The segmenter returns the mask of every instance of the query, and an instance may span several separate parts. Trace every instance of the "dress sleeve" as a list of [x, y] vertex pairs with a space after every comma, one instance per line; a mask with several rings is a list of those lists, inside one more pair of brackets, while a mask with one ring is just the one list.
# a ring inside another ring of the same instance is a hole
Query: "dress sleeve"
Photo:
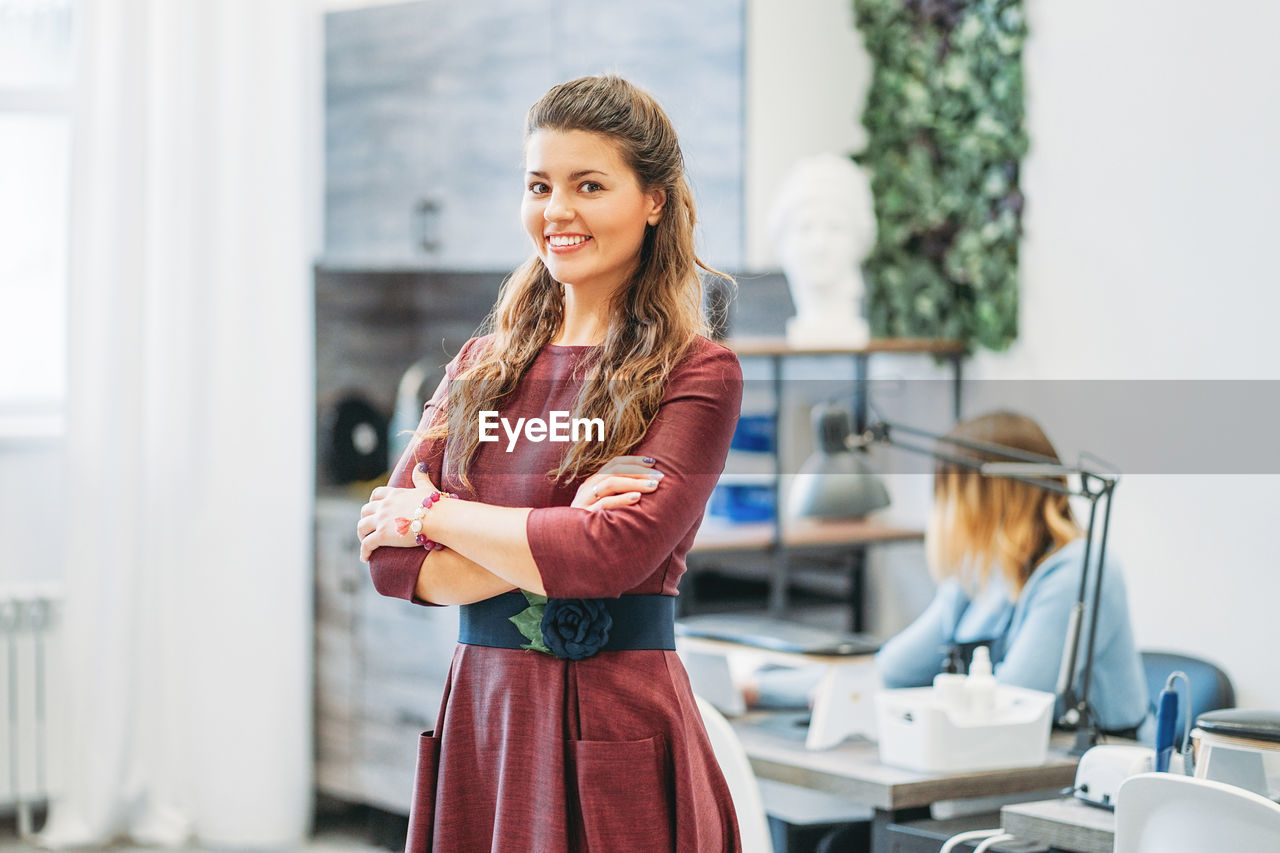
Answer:
[[[385, 596], [405, 599], [417, 604], [428, 605], [432, 604], [416, 597], [414, 593], [426, 552], [420, 547], [398, 547], [384, 546], [374, 550], [370, 557], [369, 570], [375, 590]], [[412, 467], [425, 458], [434, 483], [441, 482], [439, 453], [426, 453], [420, 440], [413, 440], [409, 445], [395, 467], [387, 483], [394, 488], [412, 488]], [[420, 433], [429, 427], [437, 411], [446, 401], [450, 382], [456, 375], [474, 340], [467, 342], [446, 368], [445, 376], [424, 408], [424, 412], [418, 428]]]
[[886, 688], [898, 688], [927, 686], [942, 669], [943, 647], [950, 642], [959, 614], [963, 609], [964, 595], [956, 581], [946, 581], [940, 584], [933, 600], [921, 615], [906, 628], [885, 643], [876, 656], [876, 665]]
[[672, 373], [664, 400], [643, 439], [629, 454], [654, 457], [657, 469], [665, 475], [660, 487], [634, 505], [596, 512], [565, 506], [534, 508], [525, 523], [529, 545], [549, 598], [615, 598], [646, 580], [671, 560], [678, 546], [701, 520], [708, 499], [723, 469], [742, 402], [742, 373], [735, 354], [723, 347], [711, 343], [694, 352]]

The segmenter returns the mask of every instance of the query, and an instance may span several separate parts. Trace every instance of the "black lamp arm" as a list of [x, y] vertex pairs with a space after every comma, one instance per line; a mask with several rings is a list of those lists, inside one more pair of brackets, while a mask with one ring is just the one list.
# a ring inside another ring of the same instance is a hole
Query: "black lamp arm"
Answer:
[[[906, 425], [891, 422], [879, 421], [869, 426], [867, 432], [875, 436], [876, 440], [886, 441], [896, 445], [900, 443], [892, 433], [902, 433], [978, 452], [982, 452], [1011, 461], [1031, 463], [1042, 463], [1052, 466], [1061, 466], [1061, 462], [1053, 457], [981, 440], [942, 435]], [[968, 463], [973, 464], [976, 460], [969, 459]], [[932, 455], [933, 451], [924, 451]]]
[[1103, 510], [1102, 529], [1098, 544], [1098, 555], [1094, 578], [1093, 605], [1085, 654], [1085, 662], [1079, 696], [1076, 707], [1080, 715], [1089, 718], [1077, 726], [1077, 733], [1073, 753], [1081, 754], [1096, 743], [1098, 729], [1088, 702], [1101, 604], [1101, 595], [1108, 537], [1112, 494], [1115, 484], [1113, 480], [1106, 486], [1102, 496], [1106, 498]]
[[[1074, 474], [1084, 474], [1083, 469], [1066, 466], [1054, 458], [997, 444], [935, 434], [912, 427], [884, 422], [875, 422], [859, 437], [851, 437], [847, 444], [852, 448], [863, 448], [873, 443], [882, 443], [960, 467], [976, 470], [985, 475], [1014, 480], [1069, 496], [1088, 496], [1084, 491], [1074, 490], [1054, 479]], [[1003, 458], [1008, 461], [983, 461], [966, 456], [954, 455], [938, 449], [899, 439], [892, 434], [896, 431], [914, 435]]]

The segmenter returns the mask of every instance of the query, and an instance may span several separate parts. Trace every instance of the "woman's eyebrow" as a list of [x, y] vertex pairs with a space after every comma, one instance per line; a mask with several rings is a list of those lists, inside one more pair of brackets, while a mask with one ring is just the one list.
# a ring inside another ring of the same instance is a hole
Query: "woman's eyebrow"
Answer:
[[[570, 180], [576, 180], [590, 174], [598, 174], [607, 177], [609, 173], [596, 169], [587, 169], [573, 172], [569, 177]], [[545, 179], [549, 176], [545, 173], [540, 171], [529, 171], [527, 175]]]

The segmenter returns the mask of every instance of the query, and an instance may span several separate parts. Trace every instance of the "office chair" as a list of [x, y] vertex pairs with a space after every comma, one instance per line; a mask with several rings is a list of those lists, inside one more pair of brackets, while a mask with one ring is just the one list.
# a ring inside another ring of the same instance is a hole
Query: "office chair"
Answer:
[[[1141, 655], [1152, 712], [1171, 672], [1182, 671], [1187, 675], [1190, 689], [1189, 693], [1192, 727], [1201, 712], [1235, 707], [1235, 695], [1232, 681], [1221, 668], [1206, 660], [1177, 653], [1156, 651], [1142, 651]], [[1180, 700], [1175, 727], [1176, 737], [1175, 748], [1181, 749], [1186, 715], [1186, 706]], [[1180, 699], [1184, 696], [1182, 686], [1177, 686]]]
[[743, 853], [773, 853], [770, 831], [759, 787], [745, 750], [729, 722], [715, 707], [700, 697], [695, 697], [715, 755], [729, 787], [737, 818]]
[[1280, 805], [1246, 789], [1213, 781], [1167, 773], [1147, 773], [1131, 777], [1120, 785], [1117, 796], [1114, 853], [1204, 853], [1208, 851], [1280, 851]]

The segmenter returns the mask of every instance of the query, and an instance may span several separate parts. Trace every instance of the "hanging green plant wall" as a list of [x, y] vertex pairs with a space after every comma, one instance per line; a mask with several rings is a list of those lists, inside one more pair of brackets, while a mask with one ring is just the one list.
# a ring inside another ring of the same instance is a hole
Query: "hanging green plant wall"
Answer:
[[866, 149], [854, 158], [870, 170], [878, 228], [877, 244], [865, 264], [868, 319], [876, 336], [951, 338], [997, 350], [1005, 348], [1017, 335], [1018, 252], [1023, 196], [1019, 188], [1020, 159], [1026, 154], [1021, 57], [1026, 30], [1021, 0], [852, 0], [855, 16], [873, 64], [873, 75], [862, 119], [869, 135]]

